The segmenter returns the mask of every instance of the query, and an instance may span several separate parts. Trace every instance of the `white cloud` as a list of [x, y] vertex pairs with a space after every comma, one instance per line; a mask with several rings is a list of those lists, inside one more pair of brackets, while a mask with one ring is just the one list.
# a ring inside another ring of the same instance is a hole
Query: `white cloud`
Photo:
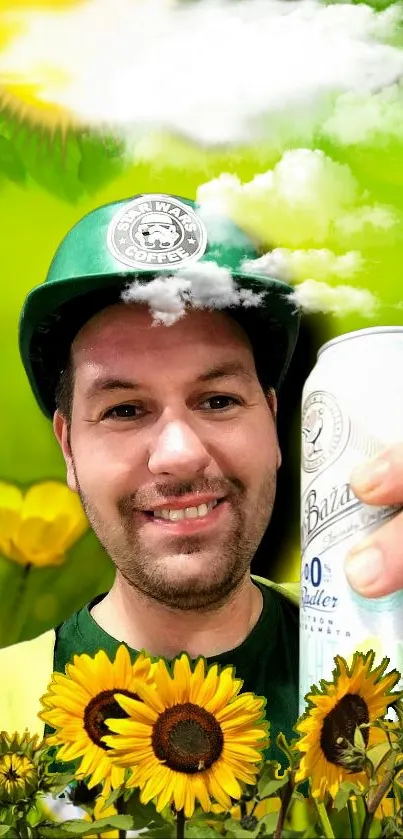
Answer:
[[121, 296], [124, 303], [144, 303], [148, 305], [152, 313], [154, 322], [164, 324], [168, 326], [172, 325], [184, 316], [187, 307], [196, 308], [222, 309], [235, 306], [240, 306], [247, 308], [260, 305], [265, 297], [264, 292], [257, 293], [247, 289], [238, 289], [236, 284], [229, 271], [213, 262], [205, 262], [180, 270], [174, 275], [159, 276], [145, 284], [135, 280], [128, 285]]
[[197, 199], [205, 208], [230, 215], [239, 226], [247, 231], [270, 249], [277, 247], [295, 249], [328, 248], [332, 250], [356, 250], [354, 238], [358, 236], [358, 250], [361, 245], [362, 235], [370, 235], [373, 242], [390, 230], [392, 234], [398, 221], [394, 211], [380, 204], [368, 205], [368, 197], [359, 187], [348, 166], [335, 162], [322, 151], [299, 148], [285, 152], [273, 169], [255, 176], [251, 181], [244, 183], [235, 175], [223, 173], [217, 178], [200, 186], [197, 192]]
[[243, 267], [245, 271], [263, 273], [291, 283], [304, 280], [308, 278], [318, 280], [333, 278], [338, 278], [350, 279], [362, 271], [365, 263], [361, 254], [353, 251], [338, 255], [327, 249], [290, 250], [285, 248], [276, 248], [256, 260], [245, 260]]
[[389, 144], [394, 140], [399, 142], [403, 141], [403, 83], [398, 83], [390, 86], [371, 96], [350, 92], [343, 94], [337, 98], [331, 115], [322, 123], [321, 130], [323, 135], [345, 146], [353, 146], [358, 143], [375, 142], [380, 150], [384, 141]]
[[28, 82], [35, 85], [37, 98], [69, 109], [88, 123], [119, 126], [128, 138], [143, 128], [165, 127], [207, 143], [247, 140], [267, 128], [267, 116], [288, 113], [293, 106], [300, 108], [339, 92], [371, 93], [403, 76], [403, 52], [389, 41], [402, 17], [399, 3], [380, 13], [363, 4], [353, 5], [343, 3], [327, 6], [313, 0], [282, 2], [278, 0], [235, 0], [189, 4], [172, 0], [92, 0], [59, 10], [17, 10], [7, 17], [23, 22], [23, 31], [2, 49], [0, 60], [0, 84]]
[[374, 316], [379, 306], [379, 300], [368, 290], [345, 285], [331, 286], [326, 283], [313, 280], [308, 280], [296, 286], [292, 296], [297, 305], [304, 311], [315, 313], [319, 312], [332, 314], [340, 317], [356, 312], [368, 317]]

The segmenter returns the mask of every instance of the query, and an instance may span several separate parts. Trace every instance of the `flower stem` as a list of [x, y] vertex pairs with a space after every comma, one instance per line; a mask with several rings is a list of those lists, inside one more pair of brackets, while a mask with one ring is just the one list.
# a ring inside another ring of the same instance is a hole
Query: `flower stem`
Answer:
[[359, 801], [350, 799], [348, 800], [347, 805], [349, 819], [352, 839], [360, 839], [362, 826], [362, 819], [360, 813], [361, 808], [360, 805], [364, 803], [360, 797]]
[[176, 839], [185, 839], [185, 818], [184, 809], [182, 809], [177, 812], [177, 823], [176, 827], [177, 829], [176, 835]]
[[[125, 804], [124, 797], [120, 795], [116, 802], [116, 809], [118, 814], [125, 814]], [[127, 835], [127, 831], [123, 829], [119, 829], [118, 831], [119, 839], [126, 839]]]
[[272, 839], [279, 839], [281, 838], [285, 820], [294, 789], [294, 773], [291, 771], [289, 779], [282, 794], [281, 799], [281, 806], [275, 831]]
[[393, 782], [396, 771], [396, 763], [398, 755], [397, 751], [393, 751], [386, 764], [386, 770], [382, 780], [376, 788], [374, 793], [369, 792], [365, 818], [361, 834], [361, 839], [369, 839], [370, 830], [376, 810]]
[[334, 833], [327, 813], [326, 808], [323, 802], [319, 802], [316, 798], [313, 798], [323, 832], [326, 839], [335, 839]]

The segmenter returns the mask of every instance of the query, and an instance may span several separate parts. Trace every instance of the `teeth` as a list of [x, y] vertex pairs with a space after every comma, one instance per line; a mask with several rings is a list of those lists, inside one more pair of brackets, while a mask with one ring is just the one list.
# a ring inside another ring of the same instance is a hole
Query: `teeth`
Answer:
[[189, 519], [202, 518], [208, 515], [209, 512], [219, 503], [216, 501], [201, 504], [201, 505], [179, 509], [170, 509], [166, 508], [154, 511], [154, 517], [160, 519], [171, 521], [178, 521], [184, 519], [184, 518]]

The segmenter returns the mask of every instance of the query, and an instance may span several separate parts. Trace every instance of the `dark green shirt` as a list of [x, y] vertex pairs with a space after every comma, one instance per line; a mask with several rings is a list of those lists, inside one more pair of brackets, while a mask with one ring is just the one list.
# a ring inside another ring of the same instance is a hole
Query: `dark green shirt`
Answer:
[[[259, 620], [252, 631], [242, 644], [233, 650], [207, 659], [208, 664], [217, 663], [222, 667], [230, 664], [235, 668], [236, 676], [244, 681], [242, 691], [249, 691], [266, 698], [266, 717], [270, 722], [271, 745], [265, 758], [283, 760], [282, 754], [275, 745], [276, 736], [281, 730], [289, 739], [296, 736], [293, 727], [298, 718], [299, 640], [299, 626], [298, 607], [277, 591], [255, 580], [263, 594], [263, 607]], [[62, 672], [75, 654], [85, 653], [92, 655], [103, 648], [112, 660], [120, 643], [101, 628], [91, 616], [90, 609], [106, 595], [100, 595], [89, 604], [66, 620], [56, 631], [54, 670]], [[128, 647], [133, 661], [139, 652]]]

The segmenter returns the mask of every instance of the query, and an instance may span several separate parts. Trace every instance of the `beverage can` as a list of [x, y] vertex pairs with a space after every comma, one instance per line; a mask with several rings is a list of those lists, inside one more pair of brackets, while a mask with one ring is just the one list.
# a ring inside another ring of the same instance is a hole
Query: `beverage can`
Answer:
[[349, 483], [352, 470], [358, 464], [374, 456], [389, 445], [403, 440], [403, 326], [364, 329], [342, 335], [326, 343], [319, 351], [316, 365], [304, 385], [302, 400], [301, 491], [301, 543], [302, 547], [300, 629], [300, 714], [305, 711], [305, 695], [322, 679], [331, 681], [335, 655], [342, 655], [351, 665], [355, 651], [374, 651], [377, 664], [387, 655], [391, 667], [403, 672], [403, 590], [375, 599], [362, 598], [349, 586], [344, 569], [345, 558], [351, 548], [398, 513], [400, 507], [365, 505], [355, 496]]

